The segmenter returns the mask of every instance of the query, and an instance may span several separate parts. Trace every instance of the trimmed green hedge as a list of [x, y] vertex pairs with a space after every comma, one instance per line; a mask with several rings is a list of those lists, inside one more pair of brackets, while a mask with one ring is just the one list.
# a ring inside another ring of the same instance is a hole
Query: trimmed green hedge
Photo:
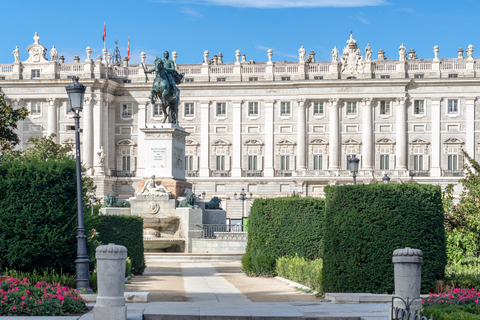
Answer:
[[310, 260], [319, 259], [322, 249], [322, 230], [324, 211], [324, 200], [317, 198], [303, 198], [295, 197], [263, 199], [256, 199], [252, 206], [248, 224], [248, 239], [246, 251], [242, 259], [242, 268], [245, 273], [251, 275], [271, 275], [275, 273], [275, 262], [277, 258], [284, 256], [298, 256]]
[[407, 247], [422, 249], [424, 260], [422, 267], [422, 293], [433, 290], [436, 279], [443, 279], [447, 258], [441, 190], [439, 186], [404, 183], [400, 184], [390, 183], [384, 184], [335, 186], [328, 186], [324, 189], [326, 194], [323, 269], [323, 279], [326, 292], [351, 292], [392, 293], [394, 289], [394, 267], [392, 261], [392, 254], [395, 249]]
[[118, 245], [122, 245], [126, 247], [128, 251], [127, 253], [131, 260], [133, 274], [142, 274], [146, 266], [144, 257], [143, 234], [143, 218], [136, 216], [99, 216], [96, 229], [99, 233], [99, 241], [103, 244], [114, 243]]
[[26, 272], [49, 268], [66, 273], [75, 274], [75, 266], [77, 239], [76, 169], [74, 160], [65, 159], [47, 160], [34, 159], [27, 161], [15, 160], [0, 162], [0, 271], [6, 268]]

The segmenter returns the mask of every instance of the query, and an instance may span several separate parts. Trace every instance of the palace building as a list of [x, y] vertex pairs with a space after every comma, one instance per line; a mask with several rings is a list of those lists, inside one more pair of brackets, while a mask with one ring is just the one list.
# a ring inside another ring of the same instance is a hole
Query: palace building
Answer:
[[[314, 52], [307, 55], [304, 48], [300, 48], [298, 61], [273, 61], [274, 52], [268, 49], [266, 62], [249, 61], [237, 49], [234, 63], [224, 63], [222, 53], [210, 58], [208, 50], [203, 53], [203, 64], [177, 64], [177, 71], [184, 74], [184, 82], [179, 85], [181, 103], [178, 111], [180, 126], [191, 134], [186, 138], [185, 161], [186, 179], [191, 182], [197, 195], [205, 194], [205, 200], [215, 196], [222, 199], [222, 206], [232, 220], [247, 216], [251, 198], [285, 196], [295, 193], [301, 196], [322, 196], [324, 186], [353, 183], [348, 161], [353, 154], [361, 160], [356, 183], [381, 182], [384, 173], [397, 182], [413, 181], [443, 185], [456, 182], [463, 174], [462, 148], [477, 159], [480, 152], [480, 110], [478, 98], [480, 94], [480, 60], [473, 57], [473, 47], [458, 50], [456, 58], [438, 59], [439, 48], [435, 45], [431, 59], [419, 59], [413, 49], [407, 50], [402, 43], [394, 59], [386, 59], [384, 51], [379, 49], [375, 60], [369, 45], [362, 51], [351, 35], [341, 53], [334, 47], [331, 61], [316, 61]], [[148, 98], [154, 76], [150, 74], [147, 82], [142, 65], [130, 65], [126, 59], [119, 61], [104, 49], [101, 56], [93, 57], [91, 47], [87, 48], [85, 62], [77, 56], [69, 63], [52, 48], [49, 61], [46, 57], [47, 50], [35, 35], [33, 44], [27, 48], [29, 58], [22, 62], [18, 48], [14, 52], [15, 62], [0, 65], [0, 86], [8, 102], [16, 107], [27, 106], [31, 115], [18, 126], [22, 148], [28, 147], [27, 138], [55, 133], [60, 144], [74, 142], [74, 118], [68, 108], [65, 88], [76, 75], [87, 88], [81, 119], [82, 160], [98, 186], [97, 195], [103, 197], [110, 192], [120, 198], [132, 197], [137, 189], [137, 182], [150, 175], [145, 169], [145, 129], [162, 127], [163, 114], [159, 105], [151, 105]], [[244, 187], [247, 200], [239, 200]], [[171, 58], [177, 63], [177, 52], [171, 52]], [[145, 62], [146, 56], [143, 52], [140, 59]]]

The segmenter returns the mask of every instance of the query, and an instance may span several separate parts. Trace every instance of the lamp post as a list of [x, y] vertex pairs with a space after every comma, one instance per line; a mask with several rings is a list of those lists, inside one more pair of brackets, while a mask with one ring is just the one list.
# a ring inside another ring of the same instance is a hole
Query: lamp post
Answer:
[[387, 177], [389, 176], [385, 173], [384, 177], [382, 179], [383, 183], [389, 183], [390, 179], [390, 177]]
[[[239, 193], [239, 198], [237, 199], [237, 193], [234, 193], [234, 199], [236, 200], [241, 200], [242, 202], [242, 230], [243, 228], [243, 220], [245, 216], [244, 211], [244, 206], [245, 208], [244, 201], [247, 200], [247, 195], [244, 188], [242, 188], [241, 191], [240, 195]], [[249, 196], [250, 196], [249, 199], [252, 199], [252, 193], [250, 193]]]
[[93, 217], [94, 203], [96, 199], [94, 196], [92, 196], [90, 197], [91, 209], [91, 214]]
[[349, 159], [350, 169], [351, 173], [352, 171], [353, 177], [353, 184], [356, 185], [356, 174], [358, 171], [359, 166], [359, 162], [360, 160], [355, 156], [357, 155], [352, 155], [353, 156]]
[[89, 260], [87, 254], [85, 230], [83, 212], [83, 201], [82, 184], [81, 169], [80, 146], [80, 132], [81, 130], [79, 126], [80, 112], [82, 111], [85, 91], [85, 86], [78, 82], [78, 77], [73, 77], [72, 82], [66, 87], [70, 108], [74, 112], [75, 126], [76, 150], [76, 168], [77, 190], [77, 207], [78, 217], [77, 240], [77, 259], [75, 260], [76, 268], [76, 283], [77, 291], [83, 291], [87, 293], [93, 293], [93, 292], [89, 285]]

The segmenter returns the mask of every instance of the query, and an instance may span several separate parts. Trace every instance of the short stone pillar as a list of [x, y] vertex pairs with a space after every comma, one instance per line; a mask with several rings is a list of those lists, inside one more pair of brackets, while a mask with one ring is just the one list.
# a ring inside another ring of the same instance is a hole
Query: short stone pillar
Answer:
[[[403, 249], [398, 249], [394, 251], [392, 261], [394, 264], [395, 290], [395, 296], [402, 298], [406, 303], [408, 297], [409, 303], [414, 299], [420, 297], [421, 283], [421, 265], [423, 262], [423, 254], [421, 250], [407, 247]], [[422, 304], [421, 299], [416, 299], [410, 306], [410, 311], [413, 312], [421, 308]], [[399, 299], [394, 299], [394, 307], [406, 309], [407, 306]]]
[[94, 311], [94, 320], [112, 320], [127, 319], [127, 308], [125, 304], [124, 291], [125, 272], [127, 253], [126, 247], [111, 243], [97, 247], [96, 251], [97, 267], [97, 280], [98, 294]]

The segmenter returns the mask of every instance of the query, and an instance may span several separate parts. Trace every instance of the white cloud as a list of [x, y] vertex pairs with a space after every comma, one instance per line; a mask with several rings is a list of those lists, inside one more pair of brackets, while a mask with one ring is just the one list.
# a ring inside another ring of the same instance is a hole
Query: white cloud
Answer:
[[156, 0], [156, 2], [173, 3], [185, 3], [198, 4], [215, 5], [237, 7], [264, 8], [283, 8], [306, 7], [352, 7], [375, 6], [385, 5], [389, 3], [385, 0], [179, 0], [175, 1], [169, 0]]
[[356, 16], [356, 20], [357, 19], [361, 22], [365, 24], [370, 24], [370, 22], [365, 18], [360, 16]]
[[194, 17], [198, 17], [198, 18], [202, 17], [202, 14], [201, 14], [195, 10], [189, 7], [182, 7], [181, 10], [182, 13], [186, 15]]

